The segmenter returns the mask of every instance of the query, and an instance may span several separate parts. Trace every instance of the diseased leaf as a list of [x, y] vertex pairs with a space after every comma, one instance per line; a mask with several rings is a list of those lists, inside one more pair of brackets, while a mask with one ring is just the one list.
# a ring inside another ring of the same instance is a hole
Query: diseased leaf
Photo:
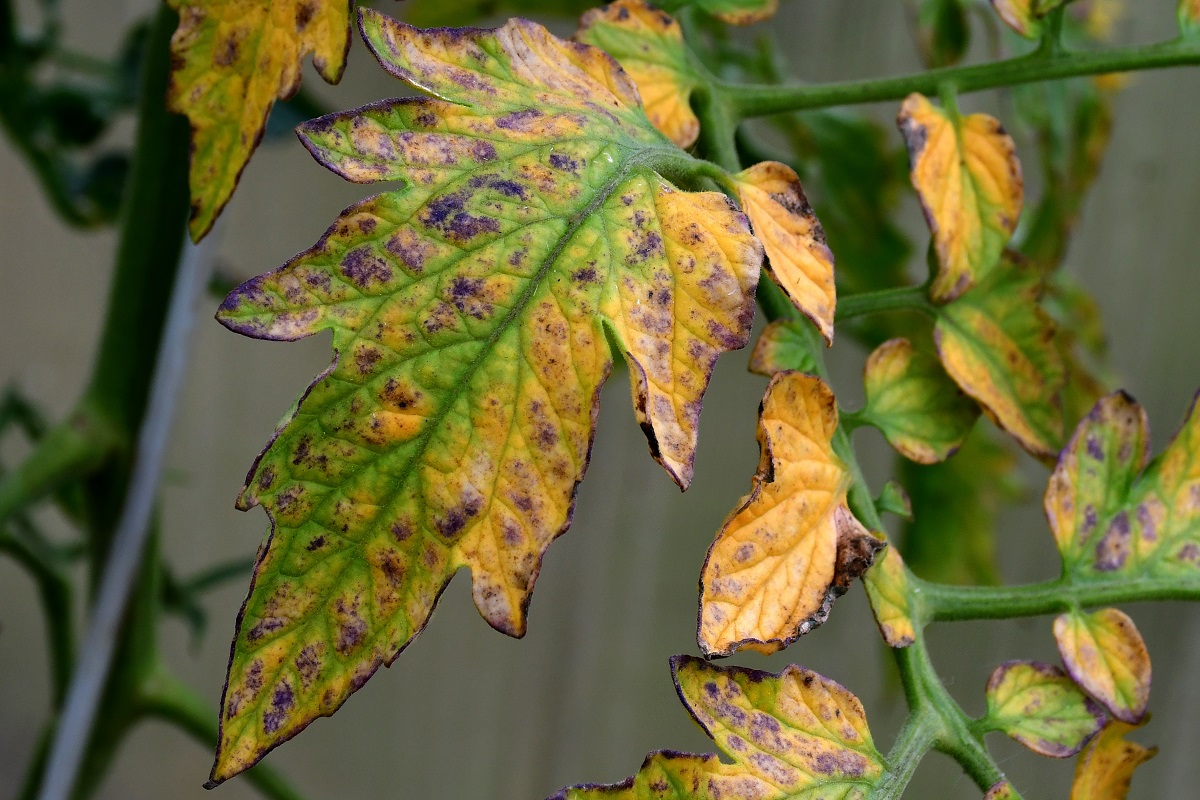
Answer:
[[1151, 687], [1151, 661], [1145, 644], [1132, 619], [1118, 609], [1108, 608], [1088, 614], [1076, 611], [1059, 616], [1054, 623], [1054, 635], [1067, 670], [1078, 685], [1105, 706], [1114, 717], [1130, 724], [1139, 722], [1145, 715]]
[[1178, 17], [1181, 33], [1185, 36], [1192, 37], [1200, 35], [1200, 0], [1178, 0]]
[[618, 0], [608, 5], [588, 11], [581, 19], [576, 39], [604, 50], [616, 59], [636, 84], [650, 121], [676, 144], [685, 148], [694, 144], [699, 136], [700, 123], [690, 105], [691, 92], [704, 81], [691, 66], [679, 23], [664, 12], [640, 0]]
[[754, 24], [770, 18], [777, 12], [780, 0], [683, 0], [675, 5], [692, 5], [728, 24], [743, 26]]
[[863, 581], [870, 603], [883, 638], [888, 645], [895, 648], [906, 647], [914, 642], [916, 633], [912, 615], [906, 569], [899, 552], [895, 547], [888, 547], [883, 556], [864, 576]]
[[674, 656], [671, 661], [678, 694], [697, 722], [733, 763], [724, 763], [715, 755], [693, 755], [664, 751], [649, 754], [636, 776], [612, 785], [581, 785], [564, 789], [550, 800], [586, 800], [590, 798], [613, 798], [617, 800], [727, 800], [749, 798], [756, 800], [864, 800], [885, 773], [884, 760], [874, 746], [861, 702], [842, 686], [809, 670], [791, 665], [778, 675], [744, 668], [722, 668], [689, 656]]
[[1018, 800], [1018, 796], [1010, 783], [1006, 780], [993, 785], [984, 796], [984, 800]]
[[1023, 180], [1013, 141], [997, 119], [983, 113], [962, 117], [934, 107], [922, 94], [912, 94], [904, 101], [897, 121], [908, 147], [912, 182], [920, 197], [938, 257], [939, 268], [930, 292], [939, 303], [954, 300], [986, 277], [995, 267], [1017, 224], [1023, 201]]
[[1121, 391], [1104, 397], [1075, 430], [1049, 481], [1043, 504], [1064, 563], [1064, 573], [1080, 580], [1129, 580], [1135, 578], [1164, 578], [1192, 582], [1200, 581], [1200, 417], [1195, 399], [1179, 432], [1165, 451], [1145, 468], [1149, 437], [1145, 413], [1133, 398]]
[[682, 488], [690, 482], [700, 401], [718, 354], [747, 343], [762, 252], [743, 217], [722, 194], [678, 192], [652, 169], [658, 159], [689, 159], [649, 125], [632, 84], [610, 57], [586, 45], [558, 40], [537, 24], [517, 19], [496, 30], [416, 29], [365, 9], [360, 15], [364, 38], [388, 72], [440, 99], [406, 97], [315, 120], [300, 129], [305, 145], [330, 169], [355, 182], [398, 180], [406, 185], [348, 208], [313, 248], [231, 293], [218, 315], [230, 329], [259, 338], [292, 340], [331, 328], [337, 359], [308, 390], [254, 467], [238, 505], [264, 505], [274, 524], [239, 623], [224, 701], [216, 782], [245, 768], [318, 716], [328, 715], [422, 630], [445, 583], [462, 566], [470, 567], [475, 603], [490, 625], [515, 637], [525, 633], [525, 612], [545, 548], [569, 523], [575, 488], [587, 465], [599, 390], [611, 366], [608, 331], [629, 362], [635, 409], [656, 457]]
[[790, 370], [812, 373], [816, 372], [816, 364], [812, 354], [808, 335], [804, 328], [807, 323], [794, 320], [782, 319], [770, 322], [759, 336], [751, 353], [749, 368], [751, 372], [769, 377], [781, 371]]
[[762, 162], [734, 176], [743, 211], [749, 216], [753, 230], [766, 250], [768, 271], [799, 311], [812, 320], [828, 344], [833, 342], [836, 299], [834, 279], [834, 256], [827, 245], [823, 230], [805, 195], [797, 175], [789, 166], [776, 162]]
[[998, 584], [1000, 580], [996, 549], [996, 532], [999, 514], [1005, 503], [1015, 501], [1021, 494], [1021, 486], [1015, 474], [1016, 459], [1013, 453], [996, 441], [989, 428], [977, 426], [959, 452], [945, 463], [923, 466], [907, 461], [900, 463], [900, 477], [910, 496], [913, 510], [913, 521], [904, 526], [901, 548], [912, 571], [924, 580], [965, 585]]
[[241, 174], [263, 134], [274, 100], [291, 97], [300, 87], [302, 60], [311, 53], [319, 75], [332, 84], [340, 80], [350, 42], [350, 0], [168, 0], [169, 5], [180, 13], [180, 23], [171, 42], [173, 64], [168, 100], [169, 109], [189, 117], [192, 129], [192, 150], [189, 182], [192, 199], [190, 231], [194, 241], [205, 235], [232, 195]]
[[1140, 726], [1131, 725], [1117, 720], [1109, 722], [1079, 755], [1074, 776], [1070, 800], [1124, 800], [1128, 793], [1134, 770], [1141, 764], [1154, 757], [1158, 751], [1158, 747], [1147, 748], [1124, 739], [1125, 735]]
[[1030, 661], [1009, 661], [994, 670], [987, 684], [987, 713], [983, 721], [989, 730], [1001, 731], [1036, 753], [1055, 758], [1067, 758], [1080, 751], [1105, 723], [1105, 715], [1099, 707], [1086, 697], [1065, 672], [1056, 666]]
[[402, 13], [405, 21], [420, 27], [461, 25], [468, 21], [491, 15], [515, 13], [557, 15], [567, 17], [575, 17], [596, 5], [597, 0], [411, 0], [402, 4], [397, 4], [397, 11]]
[[1063, 434], [1063, 413], [1060, 392], [1066, 378], [1062, 362], [1054, 343], [1055, 328], [1051, 319], [1040, 306], [1041, 281], [1033, 267], [1008, 258], [974, 290], [940, 308], [934, 336], [945, 369], [964, 391], [980, 403], [986, 413], [1027, 451], [1042, 459], [1056, 456]]
[[855, 519], [844, 501], [851, 477], [833, 452], [830, 441], [838, 425], [836, 399], [822, 379], [794, 372], [780, 372], [772, 379], [762, 403], [758, 432], [761, 454], [759, 468], [749, 493], [723, 525], [707, 555], [700, 580], [699, 643], [706, 656], [726, 656], [743, 647], [769, 654], [785, 647], [826, 620], [834, 602], [870, 564], [883, 542], [870, 535]]
[[932, 68], [949, 66], [961, 61], [970, 43], [970, 31], [963, 0], [915, 0], [913, 12], [918, 46], [925, 65]]
[[892, 446], [908, 459], [925, 464], [941, 462], [957, 451], [969, 434], [979, 414], [979, 407], [958, 389], [934, 356], [915, 349], [907, 339], [899, 338], [882, 343], [868, 358], [864, 372], [866, 406], [863, 412], [865, 419], [882, 432]]
[[1042, 29], [1041, 17], [1037, 12], [1038, 0], [990, 0], [997, 13], [1009, 27], [1025, 38], [1036, 39], [1041, 35]]

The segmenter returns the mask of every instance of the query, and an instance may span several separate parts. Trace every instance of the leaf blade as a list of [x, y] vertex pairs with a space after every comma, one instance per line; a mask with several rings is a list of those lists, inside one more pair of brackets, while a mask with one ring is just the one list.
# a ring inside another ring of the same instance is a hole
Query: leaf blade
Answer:
[[1118, 609], [1108, 608], [1088, 614], [1076, 611], [1056, 617], [1053, 627], [1054, 635], [1065, 665], [1075, 682], [1106, 707], [1113, 717], [1134, 725], [1145, 716], [1151, 685], [1151, 660], [1145, 644], [1132, 619]]
[[1108, 723], [1079, 756], [1073, 780], [1070, 800], [1123, 800], [1127, 796], [1134, 771], [1137, 767], [1157, 754], [1157, 747], [1147, 748], [1124, 739], [1124, 735], [1138, 727], [1114, 720]]
[[1002, 731], [1021, 744], [1039, 754], [1056, 758], [1069, 757], [1079, 752], [1104, 724], [1105, 716], [1098, 706], [1088, 699], [1063, 670], [1052, 665], [1026, 661], [1012, 661], [1003, 664], [994, 671], [987, 684], [987, 712], [985, 723], [990, 729]]

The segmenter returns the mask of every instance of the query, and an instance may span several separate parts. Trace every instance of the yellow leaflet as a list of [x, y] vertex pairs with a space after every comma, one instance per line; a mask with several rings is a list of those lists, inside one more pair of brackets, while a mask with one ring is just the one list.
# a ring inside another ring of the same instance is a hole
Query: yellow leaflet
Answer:
[[1181, 429], [1166, 450], [1147, 467], [1148, 426], [1143, 409], [1129, 396], [1119, 391], [1103, 398], [1078, 426], [1051, 475], [1043, 505], [1068, 575], [1091, 579], [1128, 580], [1139, 577], [1195, 582], [1200, 579], [1200, 417], [1195, 400]]
[[1023, 202], [1023, 180], [1013, 141], [996, 119], [983, 113], [959, 118], [935, 107], [921, 94], [911, 94], [904, 102], [897, 120], [908, 149], [912, 184], [918, 193], [933, 237], [940, 267], [930, 290], [934, 299], [942, 303], [957, 298], [985, 277], [997, 263], [1017, 224]]
[[1069, 800], [1123, 800], [1127, 796], [1134, 771], [1138, 766], [1156, 755], [1157, 747], [1147, 748], [1135, 743], [1126, 741], [1123, 736], [1141, 726], [1114, 720], [1109, 722], [1082, 752], [1078, 759]]
[[1106, 720], [1103, 711], [1087, 697], [1064, 671], [1052, 665], [1029, 661], [1010, 661], [997, 668], [989, 679], [986, 690], [988, 711], [982, 722], [987, 730], [1001, 731], [1036, 753], [1055, 758], [1065, 758], [1076, 754], [1099, 730]]
[[672, 17], [640, 0], [618, 0], [608, 5], [588, 11], [581, 19], [575, 39], [601, 48], [618, 60], [637, 86], [650, 121], [680, 147], [689, 148], [698, 138], [700, 124], [690, 105], [691, 92], [702, 82], [690, 65], [680, 26]]
[[1041, 16], [1038, 12], [1039, 0], [990, 0], [998, 15], [1015, 31], [1024, 37], [1030, 39], [1036, 39], [1041, 35], [1042, 29]]
[[762, 162], [734, 176], [743, 210], [749, 217], [755, 233], [764, 246], [768, 259], [768, 270], [798, 310], [810, 318], [828, 343], [832, 345], [836, 298], [834, 279], [834, 257], [827, 245], [824, 232], [805, 195], [797, 175], [789, 166], [776, 162]]
[[441, 590], [460, 567], [469, 567], [475, 605], [491, 626], [515, 637], [526, 632], [526, 611], [545, 549], [569, 524], [575, 489], [587, 466], [601, 385], [611, 369], [610, 334], [629, 364], [635, 409], [655, 456], [682, 488], [690, 482], [701, 399], [718, 354], [747, 343], [762, 252], [745, 219], [722, 194], [679, 192], [651, 167], [656, 159], [688, 159], [648, 123], [633, 85], [613, 59], [593, 47], [557, 39], [537, 24], [515, 19], [497, 30], [414, 29], [371, 11], [361, 12], [363, 36], [385, 70], [438, 99], [415, 97], [386, 101], [303, 124], [300, 138], [321, 163], [351, 181], [402, 181], [403, 185], [347, 209], [312, 249], [230, 293], [218, 316], [227, 327], [256, 338], [293, 340], [330, 328], [337, 359], [307, 391], [254, 467], [238, 504], [264, 506], [273, 523], [238, 629], [225, 695], [215, 783], [237, 773], [319, 716], [331, 714], [383, 664], [391, 663], [427, 622]]
[[899, 552], [895, 547], [889, 547], [880, 561], [866, 573], [863, 579], [870, 603], [883, 638], [888, 645], [895, 648], [906, 647], [914, 642], [916, 632], [911, 610], [906, 568]]
[[671, 661], [678, 693], [694, 718], [733, 763], [724, 763], [714, 755], [701, 756], [664, 751], [649, 754], [638, 774], [620, 784], [575, 786], [563, 790], [550, 800], [768, 800], [864, 800], [885, 774], [882, 756], [875, 749], [861, 702], [845, 688], [819, 674], [791, 665], [778, 675], [744, 668], [720, 668], [696, 658], [675, 655]]
[[1063, 363], [1054, 342], [1055, 326], [1038, 302], [1041, 295], [1040, 275], [1031, 266], [1005, 259], [980, 285], [957, 300], [940, 307], [935, 333], [938, 352], [945, 370], [963, 390], [981, 404], [987, 414], [1034, 456], [1048, 460], [1057, 453], [1063, 434], [1063, 413], [1060, 393], [1066, 378]]
[[773, 378], [764, 397], [758, 431], [761, 453], [760, 464], [750, 492], [722, 527], [708, 553], [702, 573], [699, 618], [699, 644], [707, 656], [725, 656], [743, 647], [771, 654], [826, 620], [834, 600], [873, 562], [874, 554], [884, 544], [865, 531], [844, 503], [851, 478], [829, 444], [837, 426], [837, 405], [831, 390], [817, 377], [784, 371]]
[[907, 339], [899, 338], [882, 343], [868, 358], [864, 371], [866, 397], [865, 418], [882, 432], [893, 447], [905, 457], [918, 463], [931, 464], [943, 461], [955, 453], [967, 438], [979, 414], [978, 406], [960, 391], [933, 355], [915, 349]]
[[302, 60], [311, 53], [318, 72], [330, 84], [340, 81], [350, 40], [350, 0], [167, 0], [181, 17], [171, 45], [173, 64], [168, 103], [171, 110], [188, 116], [192, 130], [192, 153], [189, 179], [192, 199], [190, 231], [194, 241], [205, 235], [232, 195], [243, 170], [259, 142], [274, 101], [292, 96], [300, 86]]
[[1089, 614], [1076, 611], [1059, 616], [1054, 623], [1054, 635], [1065, 665], [1075, 682], [1106, 707], [1116, 718], [1129, 723], [1137, 723], [1144, 717], [1151, 687], [1151, 662], [1146, 646], [1132, 619], [1118, 609], [1108, 608]]

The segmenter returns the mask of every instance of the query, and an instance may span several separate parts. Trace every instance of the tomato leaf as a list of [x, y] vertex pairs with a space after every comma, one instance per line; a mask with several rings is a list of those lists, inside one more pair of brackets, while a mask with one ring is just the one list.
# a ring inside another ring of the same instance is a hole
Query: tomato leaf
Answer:
[[1020, 35], [1028, 39], [1036, 39], [1042, 34], [1042, 20], [1037, 8], [1040, 0], [989, 0], [997, 13], [1006, 24]]
[[744, 26], [754, 24], [770, 18], [778, 11], [779, 0], [666, 0], [671, 7], [693, 6], [722, 21], [732, 25]]
[[960, 61], [966, 53], [970, 40], [970, 30], [966, 14], [966, 8], [961, 0], [917, 0], [914, 16], [918, 46], [925, 65], [931, 68], [950, 66]]
[[609, 785], [580, 785], [564, 789], [550, 800], [584, 800], [606, 798], [637, 800], [864, 800], [885, 774], [884, 760], [874, 746], [861, 702], [843, 686], [793, 664], [778, 675], [744, 668], [721, 668], [692, 657], [675, 655], [671, 661], [677, 692], [693, 717], [733, 763], [724, 763], [715, 755], [693, 755], [667, 751], [651, 752], [637, 774], [621, 783]]
[[188, 116], [193, 131], [190, 176], [192, 203], [190, 231], [194, 241], [204, 236], [232, 195], [242, 173], [265, 130], [267, 118], [276, 99], [290, 98], [300, 87], [302, 61], [310, 52], [319, 74], [331, 84], [340, 81], [350, 41], [350, 0], [167, 0], [180, 13], [180, 23], [171, 43], [173, 64], [168, 100], [171, 110]]
[[1027, 264], [1006, 258], [980, 285], [957, 300], [940, 307], [935, 332], [937, 348], [945, 370], [965, 392], [979, 402], [987, 414], [1033, 456], [1046, 459], [1056, 456], [1063, 434], [1063, 413], [1060, 393], [1065, 380], [1064, 366], [1054, 342], [1055, 329], [1052, 321], [1038, 303], [1043, 288], [1037, 271]]
[[1200, 0], [1179, 0], [1178, 7], [1178, 17], [1181, 33], [1187, 37], [1193, 37], [1200, 36]]
[[870, 535], [851, 514], [844, 499], [852, 477], [832, 451], [831, 440], [838, 424], [836, 399], [822, 379], [794, 372], [781, 372], [772, 379], [762, 403], [758, 432], [761, 454], [759, 468], [748, 494], [720, 530], [707, 555], [700, 580], [699, 643], [706, 656], [726, 656], [743, 647], [769, 654], [783, 648], [826, 620], [834, 602], [871, 563], [884, 542]]
[[907, 339], [899, 338], [882, 343], [868, 358], [864, 371], [866, 405], [862, 415], [870, 424], [878, 428], [897, 451], [910, 460], [925, 464], [943, 461], [955, 453], [967, 438], [979, 414], [978, 406], [960, 391], [947, 374], [935, 356], [916, 349]]
[[883, 556], [864, 576], [863, 581], [874, 614], [883, 638], [888, 645], [895, 648], [906, 647], [915, 641], [916, 632], [910, 600], [906, 568], [898, 550], [894, 547], [888, 547]]
[[787, 319], [781, 319], [770, 322], [763, 330], [752, 349], [749, 366], [751, 372], [769, 377], [781, 371], [795, 370], [812, 374], [817, 370], [806, 328], [809, 323]]
[[828, 344], [833, 342], [836, 299], [833, 255], [826, 243], [824, 231], [805, 195], [797, 175], [791, 168], [781, 163], [768, 161], [760, 163], [733, 176], [743, 211], [749, 216], [754, 232], [766, 250], [768, 271], [796, 308], [813, 322]]
[[1132, 619], [1118, 609], [1108, 608], [1088, 614], [1076, 610], [1056, 618], [1052, 629], [1065, 665], [1075, 682], [1106, 707], [1115, 718], [1132, 724], [1139, 722], [1145, 715], [1151, 687], [1151, 662], [1146, 646]]
[[1070, 800], [1124, 800], [1127, 796], [1134, 771], [1138, 766], [1156, 755], [1157, 747], [1147, 748], [1124, 739], [1125, 734], [1139, 727], [1116, 720], [1109, 722], [1079, 755], [1074, 776]]
[[1200, 413], [1194, 400], [1183, 426], [1166, 450], [1147, 466], [1149, 428], [1143, 409], [1127, 394], [1119, 392], [1104, 397], [1077, 427], [1049, 481], [1043, 504], [1064, 564], [1064, 573], [1078, 580], [1129, 580], [1137, 578], [1161, 578], [1194, 583], [1200, 579]]
[[938, 257], [939, 268], [930, 293], [939, 302], [954, 300], [983, 279], [997, 264], [1016, 227], [1023, 202], [1023, 180], [1013, 141], [997, 119], [983, 113], [964, 117], [936, 108], [921, 94], [912, 94], [904, 101], [897, 121], [908, 147], [912, 182], [920, 197]]
[[526, 609], [545, 549], [569, 524], [575, 488], [587, 466], [600, 387], [611, 368], [610, 333], [629, 363], [635, 408], [654, 455], [682, 488], [690, 482], [700, 402], [718, 354], [747, 343], [762, 252], [742, 214], [721, 194], [679, 192], [655, 171], [654, 165], [695, 163], [652, 128], [628, 79], [611, 57], [589, 46], [557, 39], [537, 24], [515, 19], [497, 30], [416, 29], [364, 9], [360, 26], [371, 49], [389, 73], [439, 99], [406, 97], [322, 118], [302, 126], [301, 138], [322, 164], [351, 181], [404, 181], [404, 186], [349, 207], [312, 249], [232, 292], [218, 314], [225, 326], [255, 338], [293, 340], [330, 328], [337, 358], [307, 391], [252, 470], [238, 505], [264, 505], [274, 525], [239, 622], [225, 695], [215, 782], [236, 774], [319, 716], [328, 715], [422, 630], [442, 589], [459, 567], [470, 567], [475, 603], [490, 625], [513, 636], [525, 633]]
[[982, 724], [989, 730], [1001, 731], [1036, 753], [1055, 758], [1065, 758], [1076, 754], [1103, 726], [1106, 719], [1102, 710], [1086, 697], [1066, 673], [1056, 666], [1028, 661], [1011, 661], [1000, 666], [993, 672], [987, 684], [987, 712]]
[[700, 123], [690, 105], [690, 98], [694, 89], [706, 82], [692, 66], [679, 23], [667, 14], [640, 0], [618, 0], [603, 7], [590, 10], [581, 19], [576, 39], [604, 50], [615, 58], [636, 84], [650, 121], [678, 146], [686, 148], [694, 144], [699, 136]]

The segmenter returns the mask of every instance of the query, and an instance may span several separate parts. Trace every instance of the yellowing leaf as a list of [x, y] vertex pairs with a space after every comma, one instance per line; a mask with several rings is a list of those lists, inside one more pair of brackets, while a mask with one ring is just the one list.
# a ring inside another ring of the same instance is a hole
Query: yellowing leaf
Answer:
[[984, 800], [1018, 800], [1018, 796], [1010, 783], [1006, 780], [993, 785], [985, 795]]
[[1098, 732], [1105, 721], [1103, 711], [1082, 693], [1068, 675], [1056, 666], [1028, 661], [1013, 661], [1003, 664], [994, 671], [987, 684], [987, 713], [982, 723], [989, 730], [1001, 731], [1036, 753], [1055, 758], [1064, 758], [1074, 755]]
[[888, 645], [895, 648], [906, 647], [915, 641], [916, 630], [913, 620], [906, 569], [899, 552], [895, 547], [889, 547], [880, 561], [867, 571], [863, 579], [868, 597], [882, 636]]
[[790, 370], [812, 373], [816, 371], [816, 367], [807, 333], [804, 328], [808, 323], [786, 319], [774, 320], [766, 326], [757, 340], [751, 353], [749, 369], [753, 373], [770, 377], [781, 371]]
[[1041, 35], [1042, 29], [1041, 15], [1037, 13], [1038, 0], [990, 0], [998, 15], [1016, 32], [1028, 39], [1036, 39]]
[[234, 191], [241, 174], [259, 142], [275, 99], [287, 99], [299, 89], [303, 59], [311, 52], [316, 69], [327, 82], [339, 82], [350, 42], [351, 0], [167, 0], [180, 14], [180, 23], [171, 43], [173, 66], [168, 101], [171, 110], [188, 116], [193, 131], [190, 176], [192, 203], [190, 230], [194, 241], [206, 234]]
[[940, 308], [934, 336], [944, 368], [960, 387], [983, 407], [984, 411], [1034, 456], [1051, 459], [1058, 451], [1063, 434], [1063, 415], [1060, 394], [1066, 376], [1054, 339], [1054, 324], [1038, 303], [1041, 292], [1040, 276], [1030, 266], [1005, 259], [976, 289]]
[[677, 191], [653, 169], [664, 159], [686, 168], [690, 160], [649, 125], [631, 83], [612, 59], [593, 47], [557, 39], [537, 24], [515, 19], [497, 30], [414, 29], [371, 11], [362, 11], [363, 36], [388, 72], [438, 98], [390, 100], [305, 123], [300, 136], [321, 163], [352, 181], [403, 181], [403, 186], [348, 208], [313, 248], [231, 293], [218, 314], [226, 327], [257, 338], [293, 340], [330, 328], [337, 358], [306, 392], [252, 470], [239, 506], [264, 505], [273, 523], [238, 628], [225, 695], [215, 782], [236, 774], [319, 716], [331, 714], [384, 663], [391, 663], [426, 623], [440, 592], [459, 567], [470, 568], [475, 604], [490, 625], [513, 636], [525, 633], [527, 606], [546, 546], [569, 525], [575, 487], [586, 469], [601, 385], [611, 369], [609, 332], [629, 362], [634, 403], [654, 455], [683, 488], [690, 482], [700, 402], [718, 354], [747, 342], [762, 252], [745, 219], [722, 194]]
[[778, 8], [779, 0], [690, 0], [691, 4], [696, 6], [724, 22], [734, 25], [744, 26], [754, 24], [770, 18], [775, 14]]
[[835, 599], [872, 563], [875, 553], [884, 544], [864, 530], [844, 503], [851, 478], [829, 444], [837, 426], [837, 404], [829, 387], [818, 378], [793, 372], [781, 372], [772, 379], [762, 403], [758, 432], [762, 457], [750, 491], [722, 527], [708, 553], [700, 580], [699, 643], [706, 656], [725, 656], [743, 647], [771, 654], [826, 620]]
[[1200, 0], [1178, 0], [1178, 18], [1181, 31], [1185, 36], [1195, 36], [1200, 35]]
[[970, 432], [979, 414], [978, 406], [958, 389], [934, 356], [915, 349], [907, 339], [899, 338], [882, 343], [867, 359], [864, 374], [866, 406], [861, 416], [881, 431], [893, 447], [908, 459], [925, 464], [937, 463], [953, 455], [963, 443]]
[[1135, 578], [1159, 578], [1194, 583], [1200, 580], [1200, 417], [1195, 400], [1181, 429], [1167, 449], [1146, 468], [1148, 427], [1143, 409], [1122, 391], [1104, 397], [1078, 426], [1049, 481], [1043, 504], [1063, 560], [1066, 574], [1082, 579], [1129, 580]]
[[832, 344], [836, 298], [833, 255], [826, 243], [824, 232], [805, 195], [797, 175], [789, 166], [776, 162], [762, 162], [734, 176], [742, 208], [749, 217], [754, 231], [766, 250], [768, 271], [799, 311], [811, 319], [828, 343]]
[[1054, 635], [1065, 665], [1075, 682], [1106, 707], [1116, 718], [1129, 723], [1137, 723], [1144, 717], [1151, 687], [1151, 661], [1145, 644], [1132, 619], [1118, 609], [1108, 608], [1087, 614], [1076, 611], [1059, 616], [1054, 623]]
[[908, 148], [912, 183], [919, 195], [932, 234], [940, 268], [930, 290], [933, 298], [940, 302], [954, 300], [984, 278], [997, 264], [1016, 227], [1023, 202], [1023, 180], [1013, 141], [997, 119], [982, 113], [963, 117], [937, 109], [921, 94], [912, 94], [904, 101], [897, 121]]
[[691, 92], [703, 82], [691, 66], [680, 26], [672, 17], [640, 0], [618, 0], [603, 7], [590, 10], [581, 19], [576, 39], [604, 50], [616, 59], [636, 84], [650, 121], [680, 147], [689, 148], [698, 139], [700, 124], [690, 105]]
[[667, 751], [651, 752], [636, 775], [621, 783], [609, 785], [581, 785], [564, 789], [550, 800], [583, 800], [605, 798], [625, 800], [865, 800], [884, 775], [884, 761], [874, 746], [861, 702], [844, 687], [813, 672], [791, 665], [778, 675], [744, 668], [720, 668], [690, 656], [674, 656], [671, 661], [678, 693], [696, 721], [733, 763], [724, 763], [715, 755], [692, 755]]
[[1134, 770], [1157, 753], [1157, 747], [1147, 748], [1124, 739], [1125, 734], [1139, 727], [1115, 720], [1109, 722], [1081, 753], [1076, 765], [1070, 800], [1124, 800], [1128, 793]]

